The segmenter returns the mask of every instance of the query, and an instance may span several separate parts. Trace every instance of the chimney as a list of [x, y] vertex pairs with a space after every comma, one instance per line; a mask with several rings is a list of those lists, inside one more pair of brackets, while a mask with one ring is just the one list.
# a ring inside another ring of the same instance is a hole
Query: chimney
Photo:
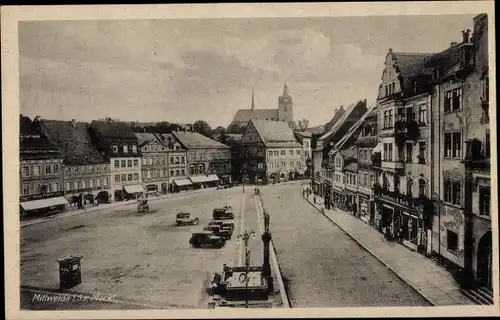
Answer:
[[37, 115], [34, 119], [33, 122], [35, 122], [35, 123], [40, 121], [41, 120], [41, 116]]
[[71, 120], [71, 124], [75, 129], [76, 127], [76, 120], [74, 119]]
[[454, 47], [453, 46], [457, 45], [457, 42], [451, 42], [450, 45], [450, 47]]

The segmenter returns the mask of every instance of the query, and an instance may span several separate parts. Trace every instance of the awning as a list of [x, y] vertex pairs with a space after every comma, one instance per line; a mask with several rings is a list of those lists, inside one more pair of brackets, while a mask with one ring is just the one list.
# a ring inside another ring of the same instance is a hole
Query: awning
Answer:
[[47, 198], [43, 199], [24, 202], [20, 203], [20, 204], [24, 210], [28, 211], [33, 210], [44, 208], [48, 208], [54, 206], [63, 205], [67, 205], [68, 201], [63, 197], [54, 197], [50, 198]]
[[188, 179], [178, 179], [173, 181], [175, 185], [180, 186], [185, 186], [190, 185], [193, 183]]
[[195, 176], [188, 178], [190, 179], [192, 183], [203, 183], [208, 182], [219, 181], [219, 179], [217, 175], [213, 174], [209, 175], [203, 175]]
[[124, 186], [125, 191], [130, 194], [137, 193], [143, 193], [144, 191], [144, 187], [143, 189], [142, 185], [128, 185]]
[[372, 153], [377, 153], [382, 151], [383, 149], [383, 143], [378, 143], [374, 149], [373, 148]]

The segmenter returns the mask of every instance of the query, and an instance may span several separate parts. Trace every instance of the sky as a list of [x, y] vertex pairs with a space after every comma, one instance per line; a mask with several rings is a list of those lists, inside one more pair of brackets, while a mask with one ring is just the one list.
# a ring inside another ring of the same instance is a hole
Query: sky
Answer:
[[369, 105], [375, 102], [385, 56], [390, 48], [398, 52], [438, 52], [447, 48], [452, 41], [461, 42], [461, 30], [472, 29], [473, 15], [430, 16], [393, 16], [361, 17], [220, 19], [111, 20], [51, 21], [19, 22], [20, 111], [24, 115], [63, 120], [77, 119], [85, 121], [108, 117], [129, 121], [138, 121], [191, 123], [197, 120], [205, 120], [214, 128], [220, 125], [227, 127], [238, 109], [250, 108], [253, 89], [256, 109], [276, 109], [285, 81], [294, 103], [294, 120], [308, 118], [311, 125], [325, 124], [333, 115], [333, 110], [367, 98]]

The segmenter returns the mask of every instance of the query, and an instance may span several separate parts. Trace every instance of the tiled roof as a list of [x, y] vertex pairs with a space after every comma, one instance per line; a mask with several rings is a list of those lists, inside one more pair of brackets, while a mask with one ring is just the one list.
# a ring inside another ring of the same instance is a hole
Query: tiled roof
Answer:
[[345, 149], [340, 151], [341, 155], [343, 156], [347, 159], [357, 159], [357, 154], [356, 149], [355, 147], [351, 147], [347, 149]]
[[412, 83], [415, 77], [419, 76], [424, 68], [426, 61], [432, 57], [435, 53], [409, 53], [393, 52], [392, 54], [393, 58], [396, 62], [396, 67], [400, 74], [403, 80], [403, 91], [405, 94], [405, 96], [414, 94], [414, 90], [412, 86]]
[[130, 125], [124, 122], [119, 122], [113, 121], [107, 122], [105, 121], [95, 120], [91, 122], [90, 127], [98, 134], [102, 136], [107, 138], [130, 139], [137, 139], [133, 132]]
[[348, 106], [345, 110], [345, 111], [328, 132], [321, 136], [318, 140], [323, 140], [334, 134], [350, 116], [356, 108], [360, 102], [359, 101], [357, 102], [352, 104]]
[[298, 135], [302, 136], [303, 137], [310, 138], [312, 135], [312, 133], [307, 131], [295, 131], [295, 134]]
[[233, 119], [233, 122], [238, 122], [243, 121], [247, 122], [252, 119], [259, 119], [264, 120], [268, 119], [270, 120], [274, 118], [278, 119], [278, 109], [253, 109], [255, 110], [247, 109], [241, 109], [236, 112], [236, 113]]
[[342, 116], [346, 111], [343, 107], [342, 105], [340, 108], [341, 109], [336, 110], [332, 118], [329, 122], [325, 124], [324, 129], [325, 130], [329, 131]]
[[91, 140], [88, 130], [89, 126], [89, 123], [83, 122], [76, 122], [56, 120], [40, 120], [39, 125], [41, 130], [53, 144], [57, 146], [61, 151], [63, 155], [65, 164], [73, 165], [88, 164], [94, 164], [103, 163], [104, 160]]
[[279, 121], [270, 121], [264, 120], [252, 119], [251, 122], [252, 122], [263, 141], [266, 146], [281, 147], [287, 146], [294, 147], [301, 147], [296, 138], [292, 130], [287, 122]]
[[225, 137], [226, 141], [237, 141], [241, 140], [241, 139], [243, 135], [244, 134], [224, 134], [224, 139]]
[[138, 140], [138, 143], [139, 147], [140, 147], [151, 142], [156, 142], [162, 144], [162, 143], [155, 134], [151, 133], [134, 133]]
[[343, 169], [346, 171], [356, 172], [357, 170], [357, 163], [358, 162], [353, 161], [349, 162], [349, 163], [345, 165]]
[[439, 68], [440, 75], [444, 75], [446, 72], [459, 63], [459, 57], [458, 52], [460, 47], [463, 43], [459, 43], [454, 45], [439, 53], [433, 55], [433, 56], [426, 60], [424, 67], [427, 69]]
[[352, 138], [357, 138], [357, 136], [362, 128], [362, 126], [367, 117], [373, 112], [376, 111], [376, 105], [371, 105], [369, 108], [363, 115], [348, 131], [343, 138], [336, 143], [334, 149], [342, 149], [348, 141]]
[[202, 148], [230, 148], [228, 146], [204, 136], [196, 132], [189, 132], [180, 131], [176, 132], [171, 132], [180, 142], [183, 146], [189, 149]]
[[46, 158], [56, 158], [61, 159], [61, 151], [52, 143], [49, 140], [40, 130], [38, 123], [35, 123], [28, 117], [20, 115], [20, 135], [19, 150], [21, 159]]

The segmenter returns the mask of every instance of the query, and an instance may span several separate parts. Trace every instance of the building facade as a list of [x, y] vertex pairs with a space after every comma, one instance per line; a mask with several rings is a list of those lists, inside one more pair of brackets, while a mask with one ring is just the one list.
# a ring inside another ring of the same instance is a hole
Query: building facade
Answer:
[[116, 122], [109, 119], [105, 121], [92, 121], [89, 128], [90, 137], [99, 152], [103, 157], [105, 161], [109, 161], [110, 165], [111, 186], [110, 191], [110, 197], [114, 201], [121, 201], [138, 197], [143, 196], [145, 192], [142, 186], [142, 157], [138, 145], [138, 140], [128, 124], [124, 122]]
[[165, 146], [167, 151], [166, 156], [168, 179], [168, 190], [172, 192], [179, 191], [190, 187], [191, 183], [188, 178], [188, 171], [187, 152], [180, 142], [175, 139], [174, 135], [170, 134], [159, 134], [158, 137], [163, 145]]
[[310, 179], [312, 176], [313, 167], [312, 158], [312, 135], [311, 133], [306, 131], [301, 131], [303, 132], [295, 132], [295, 136], [296, 136], [298, 142], [302, 144], [303, 150], [302, 152], [305, 160], [305, 170], [303, 174], [303, 178]]
[[86, 204], [102, 203], [109, 203], [109, 191], [111, 187], [109, 162], [106, 162], [92, 143], [89, 132], [89, 124], [85, 122], [50, 120], [40, 120], [39, 125], [40, 129], [53, 144], [58, 146], [61, 151], [64, 158], [64, 180], [63, 187], [65, 195], [71, 206], [76, 206], [80, 207]]
[[162, 142], [158, 136], [153, 133], [135, 133], [138, 140], [138, 144], [142, 157], [142, 163], [141, 167], [142, 171], [142, 185], [146, 193], [154, 195], [165, 194], [168, 192], [168, 181], [169, 177], [167, 159], [168, 148]]
[[63, 184], [63, 157], [60, 150], [50, 142], [44, 134], [39, 129], [38, 123], [41, 117], [36, 117], [33, 122], [27, 117], [20, 115], [20, 214], [25, 215], [38, 214], [44, 211], [52, 209], [64, 210], [68, 203], [64, 197]]

